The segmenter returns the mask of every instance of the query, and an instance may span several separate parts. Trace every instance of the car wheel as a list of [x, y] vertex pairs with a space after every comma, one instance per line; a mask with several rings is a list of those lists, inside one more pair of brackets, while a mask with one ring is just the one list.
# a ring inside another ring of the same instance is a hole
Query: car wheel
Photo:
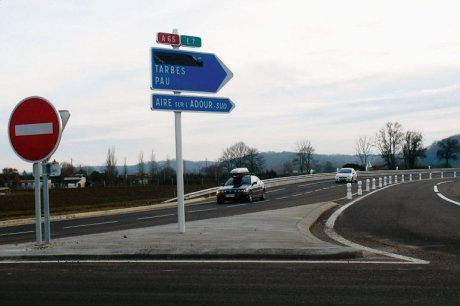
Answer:
[[263, 190], [261, 196], [260, 195], [260, 200], [265, 200], [265, 190]]
[[253, 202], [253, 195], [251, 190], [248, 195], [248, 200], [249, 202]]

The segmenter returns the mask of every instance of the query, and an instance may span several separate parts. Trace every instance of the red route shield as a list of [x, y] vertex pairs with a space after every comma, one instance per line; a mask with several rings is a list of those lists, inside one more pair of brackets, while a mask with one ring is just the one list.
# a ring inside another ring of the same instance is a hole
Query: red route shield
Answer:
[[39, 162], [50, 157], [54, 153], [58, 146], [61, 138], [62, 125], [60, 116], [58, 112], [50, 102], [43, 98], [39, 97], [28, 97], [20, 102], [15, 108], [11, 115], [9, 122], [9, 137], [11, 145], [18, 156], [24, 160], [31, 163]]

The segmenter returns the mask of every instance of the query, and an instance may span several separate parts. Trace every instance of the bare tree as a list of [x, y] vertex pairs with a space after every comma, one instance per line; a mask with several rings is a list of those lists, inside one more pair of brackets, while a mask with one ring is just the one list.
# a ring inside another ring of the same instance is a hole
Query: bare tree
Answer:
[[123, 172], [123, 179], [125, 184], [127, 184], [128, 179], [128, 175], [127, 158], [125, 157], [124, 156]]
[[71, 163], [67, 162], [61, 162], [60, 166], [61, 168], [61, 177], [70, 177], [74, 176], [74, 175], [76, 171], [74, 167]]
[[149, 173], [152, 179], [152, 184], [154, 184], [155, 180], [156, 175], [157, 177], [158, 165], [156, 161], [154, 151], [152, 150], [151, 152], [149, 164]]
[[418, 158], [424, 158], [426, 155], [426, 150], [423, 146], [423, 136], [421, 132], [415, 131], [407, 131], [404, 136], [402, 147], [403, 156], [406, 169], [414, 169], [416, 166], [416, 162]]
[[263, 172], [264, 164], [265, 166], [265, 161], [263, 157], [256, 148], [249, 148], [249, 149], [246, 156], [246, 164], [251, 171], [255, 173], [259, 173]]
[[292, 162], [288, 160], [289, 161], [286, 161], [283, 165], [283, 174], [287, 175], [291, 175], [293, 172], [293, 167]]
[[402, 125], [397, 122], [387, 122], [384, 128], [380, 129], [376, 136], [376, 144], [385, 163], [388, 169], [395, 169], [397, 165], [397, 161], [398, 155], [401, 150], [401, 146], [403, 139]]
[[116, 167], [117, 160], [115, 154], [115, 147], [112, 147], [108, 149], [108, 151], [106, 160], [105, 171], [106, 176], [109, 185], [113, 185], [116, 181], [118, 173], [117, 166]]
[[358, 158], [359, 158], [361, 165], [367, 169], [369, 161], [369, 157], [372, 151], [373, 143], [372, 137], [362, 136], [356, 141], [355, 146], [355, 153]]
[[310, 141], [308, 140], [301, 140], [303, 141], [298, 141], [296, 145], [296, 150], [298, 158], [300, 171], [302, 173], [306, 173], [310, 172], [311, 168], [311, 165], [313, 157], [315, 150]]
[[138, 172], [138, 177], [140, 178], [141, 182], [142, 185], [143, 183], [146, 172], [145, 171], [145, 165], [143, 152], [140, 152], [138, 158], [138, 162], [137, 166]]
[[220, 165], [227, 171], [230, 171], [234, 168], [243, 167], [247, 167], [251, 171], [255, 172], [263, 170], [264, 161], [257, 149], [249, 147], [243, 142], [238, 142], [225, 150], [219, 160]]
[[445, 169], [449, 167], [449, 162], [450, 160], [455, 161], [458, 159], [457, 153], [459, 153], [460, 151], [460, 145], [458, 144], [458, 140], [453, 138], [447, 138], [438, 142], [438, 147], [439, 145], [440, 149], [438, 149], [437, 154], [438, 159], [443, 160], [445, 161], [444, 165]]

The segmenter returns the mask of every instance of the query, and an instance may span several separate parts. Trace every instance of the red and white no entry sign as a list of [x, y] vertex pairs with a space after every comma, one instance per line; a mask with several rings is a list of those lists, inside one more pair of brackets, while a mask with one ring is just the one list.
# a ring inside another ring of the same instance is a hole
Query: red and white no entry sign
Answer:
[[9, 122], [9, 138], [12, 146], [17, 155], [26, 161], [35, 163], [50, 157], [58, 147], [61, 137], [62, 125], [60, 116], [58, 112], [50, 102], [43, 98], [42, 97], [29, 97], [21, 101], [15, 108], [11, 115]]

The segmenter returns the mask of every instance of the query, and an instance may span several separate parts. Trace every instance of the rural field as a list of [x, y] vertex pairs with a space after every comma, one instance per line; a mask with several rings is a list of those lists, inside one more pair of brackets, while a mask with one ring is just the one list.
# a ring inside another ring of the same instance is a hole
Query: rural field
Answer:
[[[123, 208], [147, 205], [154, 205], [175, 197], [176, 195], [176, 186], [172, 185], [150, 186], [130, 186], [108, 187], [97, 187], [73, 189], [50, 189], [50, 209], [52, 215], [56, 215], [105, 209]], [[0, 220], [5, 220], [28, 217], [32, 217], [35, 215], [34, 190], [21, 190], [19, 191], [12, 191], [4, 195], [0, 195]], [[200, 185], [185, 185], [185, 193], [211, 188], [216, 186]]]

